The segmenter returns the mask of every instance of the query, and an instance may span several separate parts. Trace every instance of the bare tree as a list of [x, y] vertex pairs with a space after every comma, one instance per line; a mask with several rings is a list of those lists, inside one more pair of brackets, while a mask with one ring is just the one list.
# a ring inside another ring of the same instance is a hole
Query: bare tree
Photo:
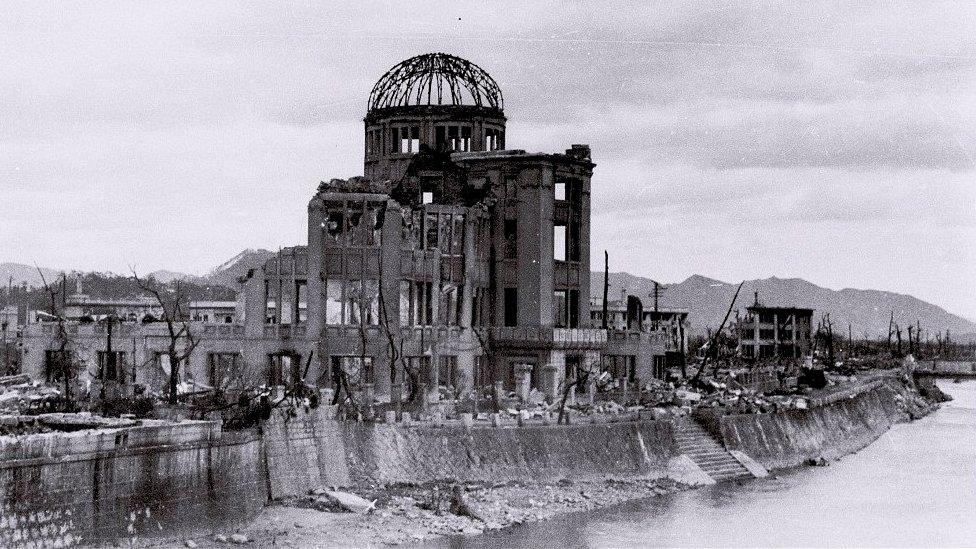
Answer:
[[563, 423], [565, 418], [567, 419], [565, 408], [567, 404], [569, 397], [577, 386], [585, 386], [589, 383], [590, 377], [596, 372], [598, 365], [592, 362], [588, 363], [584, 366], [581, 361], [580, 367], [574, 368], [570, 378], [564, 378], [561, 384], [561, 395], [558, 410], [557, 424]]
[[162, 310], [162, 321], [166, 324], [168, 339], [168, 359], [170, 367], [168, 387], [168, 404], [177, 404], [181, 364], [187, 364], [200, 339], [193, 333], [188, 315], [184, 313], [184, 302], [186, 298], [181, 280], [176, 280], [172, 283], [172, 287], [166, 287], [157, 283], [153, 278], [141, 279], [133, 268], [132, 275], [134, 280], [140, 289], [152, 296]]
[[56, 323], [54, 338], [56, 349], [51, 357], [52, 362], [47, 365], [54, 370], [50, 374], [62, 381], [66, 407], [69, 409], [73, 408], [73, 396], [71, 390], [71, 383], [77, 376], [77, 372], [80, 366], [73, 357], [73, 341], [67, 329], [67, 322], [59, 303], [63, 303], [66, 283], [66, 276], [62, 273], [53, 286], [49, 285], [42, 270], [35, 265], [43, 284], [45, 294], [48, 298], [49, 304], [49, 313]]

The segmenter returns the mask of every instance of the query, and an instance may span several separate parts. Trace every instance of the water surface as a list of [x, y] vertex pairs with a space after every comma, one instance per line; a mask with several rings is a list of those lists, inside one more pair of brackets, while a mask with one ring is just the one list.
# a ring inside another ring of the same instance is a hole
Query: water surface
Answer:
[[896, 425], [868, 448], [825, 467], [807, 467], [783, 473], [774, 478], [710, 487], [623, 505], [595, 512], [570, 515], [473, 537], [443, 541], [441, 546], [466, 549], [508, 547], [608, 547], [675, 546], [679, 547], [858, 546], [888, 547], [895, 546], [976, 546], [976, 380], [957, 384], [942, 381], [939, 385], [956, 399], [935, 413], [916, 422]]

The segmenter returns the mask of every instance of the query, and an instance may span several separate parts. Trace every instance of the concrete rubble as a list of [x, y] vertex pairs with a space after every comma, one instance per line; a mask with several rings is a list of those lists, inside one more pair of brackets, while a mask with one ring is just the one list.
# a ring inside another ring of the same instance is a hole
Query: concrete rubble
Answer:
[[[583, 480], [566, 479], [548, 482], [459, 483], [447, 481], [433, 483], [380, 485], [355, 493], [317, 488], [305, 496], [280, 499], [265, 510], [246, 530], [239, 533], [257, 546], [335, 547], [413, 544], [440, 537], [468, 536], [519, 524], [549, 519], [561, 514], [590, 510], [634, 499], [663, 496], [688, 487], [668, 479], [630, 478], [596, 478]], [[371, 513], [353, 512], [338, 503], [337, 494], [352, 501], [361, 501], [376, 507]], [[233, 541], [234, 536], [194, 539], [200, 547], [219, 547]]]

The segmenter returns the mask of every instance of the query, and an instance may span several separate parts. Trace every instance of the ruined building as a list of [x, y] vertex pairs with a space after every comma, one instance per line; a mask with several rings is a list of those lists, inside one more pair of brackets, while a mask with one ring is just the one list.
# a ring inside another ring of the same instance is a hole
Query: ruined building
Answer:
[[746, 315], [739, 320], [738, 328], [739, 334], [739, 352], [745, 359], [797, 359], [808, 355], [811, 349], [813, 309], [788, 306], [768, 306], [760, 303], [756, 292], [754, 304], [746, 308]]
[[[553, 400], [563, 380], [580, 368], [601, 368], [634, 382], [652, 377], [666, 353], [685, 347], [668, 333], [625, 326], [605, 330], [590, 323], [590, 181], [595, 167], [588, 145], [573, 145], [561, 153], [534, 153], [508, 148], [502, 90], [484, 70], [463, 59], [439, 53], [413, 57], [393, 67], [373, 86], [364, 120], [364, 176], [321, 183], [308, 205], [308, 244], [285, 249], [243, 279], [235, 315], [210, 314], [217, 322], [198, 322], [203, 339], [185, 371], [206, 386], [230, 377], [257, 384], [288, 385], [299, 381], [325, 388], [343, 380], [354, 390], [372, 391], [377, 398], [416, 398], [424, 389], [432, 400], [446, 393], [457, 395], [476, 387], [527, 394], [534, 388]], [[145, 349], [135, 364], [160, 363], [149, 356], [160, 351]], [[43, 340], [29, 345], [38, 369]]]

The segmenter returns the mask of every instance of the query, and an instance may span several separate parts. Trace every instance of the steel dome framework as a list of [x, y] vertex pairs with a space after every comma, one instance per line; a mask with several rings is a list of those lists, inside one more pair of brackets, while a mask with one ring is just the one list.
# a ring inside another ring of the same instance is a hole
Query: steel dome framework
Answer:
[[385, 73], [377, 82], [369, 95], [368, 110], [414, 106], [472, 106], [503, 110], [503, 99], [501, 90], [492, 77], [480, 67], [466, 60], [444, 53], [431, 53], [413, 57], [398, 64]]

